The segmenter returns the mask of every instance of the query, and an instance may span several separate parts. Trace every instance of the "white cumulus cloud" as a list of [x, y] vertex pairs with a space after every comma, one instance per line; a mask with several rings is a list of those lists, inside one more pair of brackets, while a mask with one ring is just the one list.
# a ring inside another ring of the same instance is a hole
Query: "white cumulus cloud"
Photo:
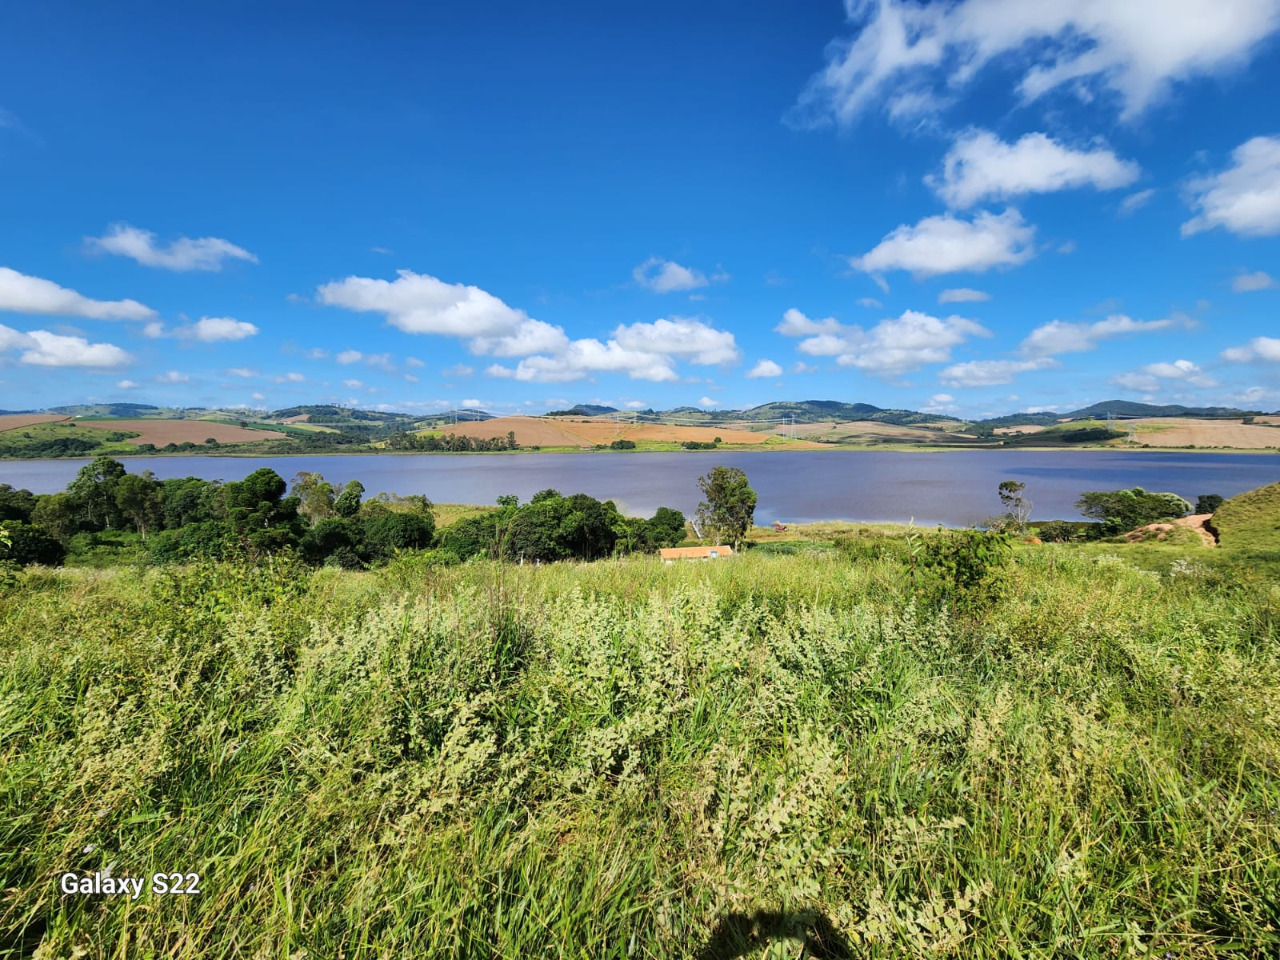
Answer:
[[1258, 136], [1244, 143], [1233, 151], [1233, 165], [1219, 173], [1194, 179], [1187, 184], [1187, 202], [1198, 214], [1181, 226], [1183, 237], [1219, 227], [1241, 236], [1268, 236], [1280, 233], [1280, 137]]
[[1103, 92], [1118, 103], [1123, 117], [1130, 120], [1166, 95], [1177, 82], [1225, 73], [1248, 61], [1263, 40], [1280, 28], [1280, 0], [961, 0], [949, 3], [920, 3], [915, 0], [844, 0], [854, 36], [829, 45], [826, 67], [812, 79], [797, 104], [796, 119], [803, 123], [850, 123], [873, 108], [907, 120], [936, 112], [959, 98], [986, 66], [995, 63], [1022, 71], [1015, 90], [1024, 104], [1061, 88], [1088, 100]]
[[1018, 374], [1058, 367], [1059, 363], [1048, 356], [1031, 360], [990, 360], [972, 361], [953, 365], [942, 370], [939, 375], [942, 382], [951, 386], [964, 387], [978, 387], [1012, 383]]
[[949, 214], [926, 217], [914, 225], [900, 225], [869, 252], [851, 260], [851, 266], [861, 271], [873, 274], [905, 269], [918, 278], [963, 271], [984, 272], [990, 269], [1017, 266], [1034, 257], [1035, 227], [1026, 223], [1017, 209], [1009, 208], [999, 215], [983, 211], [969, 221]]
[[707, 396], [703, 396], [698, 400], [699, 405], [705, 408], [709, 408], [719, 406], [720, 402], [713, 399]]
[[353, 276], [317, 287], [317, 296], [320, 303], [360, 312], [382, 313], [391, 325], [407, 333], [443, 335], [466, 338], [514, 335], [528, 318], [524, 311], [510, 307], [498, 298], [475, 286], [447, 283], [432, 276], [401, 269], [395, 281]]
[[86, 297], [75, 291], [45, 279], [26, 275], [7, 267], [0, 267], [0, 310], [24, 314], [77, 317], [98, 320], [143, 320], [155, 316], [155, 311], [135, 300], [100, 301]]
[[1280, 338], [1261, 336], [1252, 339], [1246, 346], [1228, 348], [1221, 353], [1222, 358], [1230, 362], [1248, 363], [1257, 361], [1280, 362]]
[[160, 375], [155, 378], [156, 382], [164, 384], [172, 384], [185, 383], [190, 381], [190, 376], [179, 371], [172, 370]]
[[0, 350], [21, 349], [19, 363], [36, 366], [99, 369], [120, 367], [132, 361], [132, 356], [119, 347], [109, 343], [92, 343], [82, 337], [63, 335], [44, 330], [35, 330], [25, 333], [0, 325]]
[[187, 328], [180, 328], [180, 335], [188, 335], [192, 338], [206, 343], [236, 341], [246, 339], [259, 333], [259, 328], [254, 324], [229, 317], [204, 317], [189, 327], [189, 333], [183, 333]]
[[335, 358], [336, 362], [342, 365], [348, 365], [356, 363], [363, 359], [363, 352], [356, 350], [350, 349], [339, 352]]
[[783, 375], [783, 370], [781, 366], [772, 360], [762, 359], [755, 364], [750, 371], [747, 372], [746, 377], [751, 379], [764, 378], [775, 378]]
[[1146, 365], [1138, 370], [1117, 375], [1110, 382], [1123, 388], [1147, 394], [1156, 393], [1162, 388], [1162, 381], [1175, 381], [1193, 386], [1207, 388], [1215, 387], [1219, 384], [1192, 361], [1181, 359], [1173, 362], [1160, 362]]
[[177, 271], [220, 271], [227, 260], [240, 260], [257, 263], [258, 259], [254, 254], [224, 239], [212, 237], [194, 239], [182, 237], [165, 246], [158, 244], [155, 233], [125, 224], [114, 224], [104, 236], [86, 238], [86, 244], [92, 250], [130, 258], [143, 265]]
[[1051, 356], [1065, 353], [1086, 352], [1095, 349], [1100, 342], [1123, 336], [1185, 328], [1193, 325], [1189, 318], [1179, 315], [1152, 321], [1135, 320], [1127, 315], [1116, 314], [1092, 323], [1076, 323], [1054, 320], [1034, 329], [1022, 342], [1019, 352], [1029, 356]]
[[1141, 170], [1135, 163], [1122, 160], [1111, 150], [1102, 146], [1082, 150], [1065, 146], [1042, 133], [1029, 133], [1013, 144], [1004, 142], [992, 132], [978, 129], [962, 134], [952, 146], [944, 159], [942, 176], [929, 176], [925, 180], [944, 202], [955, 209], [967, 209], [988, 200], [1006, 200], [1029, 194], [1048, 193], [1082, 187], [1109, 190], [1128, 186], [1138, 179]]
[[990, 336], [990, 332], [975, 321], [957, 316], [938, 318], [916, 311], [905, 311], [899, 318], [883, 320], [868, 331], [857, 325], [842, 325], [833, 320], [812, 321], [798, 311], [790, 310], [776, 330], [784, 335], [804, 337], [796, 348], [808, 356], [834, 356], [838, 364], [878, 375], [893, 376], [917, 369], [927, 364], [946, 363], [951, 360], [951, 350], [971, 336]]

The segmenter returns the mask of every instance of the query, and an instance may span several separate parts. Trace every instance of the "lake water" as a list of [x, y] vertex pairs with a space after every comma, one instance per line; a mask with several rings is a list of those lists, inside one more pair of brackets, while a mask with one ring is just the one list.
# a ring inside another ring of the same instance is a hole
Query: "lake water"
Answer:
[[[1001, 480], [1025, 481], [1036, 519], [1078, 519], [1074, 503], [1083, 491], [1134, 487], [1177, 493], [1193, 503], [1198, 495], [1216, 493], [1227, 497], [1280, 480], [1280, 455], [1117, 451], [983, 451], [930, 452], [854, 451], [603, 454], [447, 455], [370, 455], [258, 458], [208, 457], [136, 457], [123, 460], [130, 473], [150, 470], [161, 479], [194, 475], [205, 479], [238, 480], [260, 467], [271, 467], [288, 480], [301, 470], [321, 472], [330, 482], [362, 481], [369, 496], [381, 491], [425, 495], [437, 502], [493, 504], [499, 495], [516, 494], [523, 501], [545, 487], [614, 500], [624, 512], [649, 516], [660, 505], [692, 513], [700, 498], [695, 480], [718, 464], [743, 468], [759, 495], [756, 523], [828, 520], [893, 521], [966, 526], [1001, 511], [996, 489]], [[86, 460], [63, 459], [35, 461], [0, 461], [0, 482], [42, 493], [62, 491]]]

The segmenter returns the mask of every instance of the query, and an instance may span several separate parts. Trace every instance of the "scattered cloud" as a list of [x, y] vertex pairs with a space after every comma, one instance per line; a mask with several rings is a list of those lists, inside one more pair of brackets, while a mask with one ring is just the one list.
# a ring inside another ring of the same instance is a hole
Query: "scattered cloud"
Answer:
[[252, 400], [257, 401], [262, 401], [266, 400], [265, 394], [259, 392], [255, 392], [250, 395]]
[[1261, 336], [1252, 339], [1246, 346], [1228, 348], [1221, 353], [1221, 358], [1229, 362], [1248, 363], [1260, 361], [1271, 362], [1280, 362], [1280, 338]]
[[139, 388], [140, 384], [131, 380], [125, 379], [117, 382], [117, 388], [125, 390], [130, 390]]
[[929, 364], [950, 362], [952, 348], [964, 342], [969, 336], [990, 336], [990, 332], [975, 321], [956, 316], [941, 319], [915, 311], [906, 311], [898, 319], [885, 319], [868, 331], [856, 325], [844, 326], [829, 318], [814, 322], [795, 309], [787, 311], [776, 330], [784, 335], [806, 337], [796, 346], [799, 351], [810, 356], [833, 356], [838, 364], [882, 376], [895, 376]]
[[415, 384], [420, 382], [420, 378], [414, 375], [410, 374], [404, 374], [403, 379], [407, 382]]
[[910, 0], [845, 0], [854, 36], [830, 44], [825, 68], [811, 79], [792, 113], [793, 122], [810, 126], [832, 122], [848, 126], [869, 110], [880, 109], [899, 119], [911, 120], [937, 113], [956, 100], [987, 66], [998, 61], [1024, 71], [1014, 87], [1024, 105], [1059, 89], [1088, 101], [1103, 93], [1118, 104], [1123, 119], [1132, 120], [1167, 95], [1176, 83], [1237, 69], [1280, 24], [1280, 0], [1038, 0], [1033, 3], [1012, 3], [1005, 0], [963, 0], [942, 4], [923, 4]]
[[762, 359], [755, 364], [750, 371], [747, 372], [746, 377], [751, 379], [766, 378], [775, 378], [783, 375], [783, 368], [774, 361], [766, 359]]
[[1219, 173], [1191, 180], [1187, 186], [1187, 202], [1198, 214], [1182, 225], [1181, 232], [1184, 237], [1219, 227], [1241, 236], [1268, 236], [1280, 233], [1280, 137], [1258, 136], [1244, 143], [1232, 151], [1233, 165]]
[[651, 257], [634, 268], [632, 274], [634, 280], [643, 287], [657, 293], [663, 293], [687, 291], [707, 286], [709, 282], [704, 273], [661, 258]]
[[868, 309], [880, 309], [884, 306], [881, 301], [877, 299], [869, 297], [864, 297], [857, 301], [858, 305]]
[[1130, 216], [1145, 206], [1155, 197], [1157, 190], [1152, 188], [1139, 191], [1126, 196], [1119, 205], [1119, 214], [1123, 217]]
[[1218, 382], [1203, 372], [1199, 366], [1188, 360], [1178, 360], [1173, 362], [1164, 362], [1149, 364], [1137, 371], [1119, 374], [1111, 379], [1111, 383], [1122, 388], [1146, 394], [1157, 393], [1163, 385], [1162, 381], [1173, 381], [1203, 388], [1218, 387]]
[[343, 386], [349, 389], [359, 389], [363, 387], [364, 383], [357, 379], [346, 379], [342, 381]]
[[451, 336], [464, 338], [509, 336], [517, 332], [528, 317], [524, 311], [512, 308], [498, 298], [475, 286], [447, 283], [429, 275], [400, 270], [395, 281], [353, 276], [317, 287], [317, 299], [323, 304], [360, 312], [382, 313], [391, 325], [407, 333]]
[[1141, 172], [1137, 164], [1119, 159], [1114, 152], [1104, 146], [1083, 150], [1067, 147], [1042, 133], [1029, 133], [1013, 144], [1006, 143], [990, 131], [975, 129], [964, 133], [955, 141], [944, 159], [942, 177], [928, 176], [925, 181], [947, 205], [954, 209], [968, 209], [985, 201], [1003, 201], [1030, 194], [1047, 193], [1085, 187], [1110, 190], [1128, 186], [1138, 179]]
[[1268, 274], [1262, 271], [1242, 274], [1235, 277], [1232, 282], [1232, 292], [1253, 292], [1271, 289], [1277, 286], [1276, 281]]
[[981, 387], [1012, 383], [1018, 374], [1059, 367], [1059, 363], [1049, 356], [1030, 360], [992, 360], [972, 361], [953, 365], [942, 370], [939, 375], [941, 381], [949, 386], [964, 387]]
[[951, 413], [955, 412], [959, 409], [955, 404], [955, 397], [946, 393], [937, 393], [930, 396], [927, 404], [921, 408], [922, 412], [935, 413]]
[[381, 255], [391, 255], [395, 252], [388, 248], [381, 246], [374, 246], [370, 248], [371, 252]]
[[984, 272], [990, 269], [1018, 266], [1033, 257], [1035, 227], [1025, 222], [1018, 210], [1010, 208], [999, 214], [982, 211], [970, 221], [949, 214], [926, 217], [914, 225], [900, 225], [869, 252], [850, 261], [854, 268], [874, 275], [893, 270], [905, 270], [920, 278], [962, 271]]
[[468, 346], [474, 354], [504, 357], [526, 356], [531, 354], [557, 352], [565, 348], [569, 341], [562, 328], [534, 319], [526, 319], [512, 334], [501, 336], [474, 338]]
[[156, 316], [155, 311], [133, 299], [110, 301], [94, 300], [46, 279], [25, 275], [8, 267], [0, 267], [0, 310], [29, 315], [41, 315], [75, 317], [98, 320], [143, 320]]
[[300, 383], [306, 380], [305, 376], [297, 372], [289, 372], [280, 376], [273, 378], [273, 382], [280, 383]]
[[704, 395], [698, 402], [699, 405], [705, 408], [709, 408], [719, 406], [720, 402]]
[[1114, 314], [1102, 320], [1091, 323], [1074, 323], [1055, 320], [1036, 328], [1021, 342], [1020, 351], [1025, 356], [1041, 357], [1094, 350], [1100, 342], [1123, 336], [1188, 328], [1194, 325], [1190, 318], [1180, 315], [1152, 321], [1135, 320], [1124, 314]]
[[357, 350], [349, 349], [338, 353], [335, 358], [336, 362], [342, 365], [348, 365], [356, 363], [363, 359], [363, 353]]
[[631, 378], [656, 382], [677, 380], [676, 361], [684, 361], [701, 365], [718, 365], [736, 361], [740, 355], [732, 333], [716, 329], [697, 319], [676, 318], [617, 326], [608, 342], [602, 342], [593, 338], [567, 341], [554, 354], [539, 354], [523, 358], [514, 369], [493, 364], [485, 371], [490, 376], [512, 378], [522, 381], [554, 383], [578, 380], [596, 373], [623, 373]]
[[407, 356], [404, 361], [406, 366], [413, 368], [421, 368], [425, 366], [424, 362], [418, 358], [413, 356]]
[[450, 377], [470, 377], [475, 373], [475, 369], [469, 365], [458, 363], [441, 371], [443, 376]]
[[224, 239], [212, 237], [193, 239], [181, 237], [167, 246], [157, 245], [155, 233], [123, 223], [112, 225], [105, 236], [85, 238], [86, 245], [93, 251], [128, 257], [145, 266], [178, 271], [220, 271], [227, 260], [241, 260], [257, 264], [258, 259], [254, 254]]
[[243, 367], [237, 368], [230, 368], [224, 371], [228, 375], [243, 378], [250, 378], [258, 376], [258, 371], [251, 368]]
[[256, 335], [260, 329], [254, 324], [228, 317], [204, 317], [189, 327], [179, 329], [178, 335], [191, 337], [205, 343], [238, 341]]
[[28, 365], [49, 367], [88, 368], [117, 368], [132, 361], [132, 356], [119, 347], [109, 343], [91, 343], [83, 337], [57, 334], [46, 330], [34, 330], [24, 334], [0, 325], [0, 350], [15, 347], [24, 349], [18, 362]]
[[938, 303], [942, 304], [966, 302], [985, 302], [991, 300], [991, 295], [979, 290], [967, 288], [944, 289], [938, 296]]
[[803, 361], [796, 361], [792, 367], [792, 373], [800, 375], [816, 373], [819, 369], [818, 365], [808, 364]]
[[173, 384], [186, 383], [190, 381], [190, 376], [179, 371], [172, 370], [155, 377], [155, 382], [163, 384]]

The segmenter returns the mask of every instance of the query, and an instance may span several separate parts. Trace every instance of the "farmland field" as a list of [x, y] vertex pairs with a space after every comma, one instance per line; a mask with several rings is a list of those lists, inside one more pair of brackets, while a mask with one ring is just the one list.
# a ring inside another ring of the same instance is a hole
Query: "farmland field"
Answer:
[[[209, 564], [145, 571], [27, 571], [4, 591], [0, 641], [0, 955], [64, 957], [797, 957], [878, 957], [1273, 957], [1280, 947], [1280, 588], [1261, 566], [1234, 565], [1230, 551], [1156, 544], [1024, 547], [983, 606], [954, 608], [913, 587], [911, 542], [882, 532], [775, 556], [667, 568], [651, 558], [530, 568], [407, 557], [375, 572], [309, 571], [283, 559], [251, 566]], [[109, 870], [117, 877], [181, 870], [200, 874], [201, 895], [83, 898], [59, 894], [59, 875]]]
[[71, 417], [55, 414], [8, 414], [0, 416], [0, 433], [10, 430], [19, 430], [34, 425], [67, 421]]
[[[513, 431], [520, 446], [571, 447], [606, 445], [617, 439], [673, 443], [692, 441], [710, 443], [718, 436], [724, 444], [757, 446], [779, 441], [774, 435], [765, 432], [727, 427], [706, 427], [617, 422], [607, 418], [546, 418], [517, 416], [492, 419], [485, 421], [460, 423], [446, 427], [442, 432], [482, 439], [505, 435], [509, 431]], [[787, 443], [790, 449], [806, 449], [813, 445], [801, 443]]]
[[149, 443], [159, 447], [172, 443], [189, 442], [202, 445], [209, 437], [221, 444], [242, 443], [284, 438], [286, 434], [276, 431], [244, 428], [236, 424], [208, 420], [122, 419], [90, 420], [83, 419], [75, 421], [79, 428], [94, 430], [135, 432], [140, 435], [127, 441], [134, 445]]

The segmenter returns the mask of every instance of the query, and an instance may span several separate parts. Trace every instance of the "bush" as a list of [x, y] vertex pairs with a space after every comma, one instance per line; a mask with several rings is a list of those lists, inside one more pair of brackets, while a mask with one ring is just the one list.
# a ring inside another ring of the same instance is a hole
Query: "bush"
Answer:
[[636, 443], [633, 441], [625, 439], [616, 439], [609, 445], [611, 450], [632, 450], [636, 449]]
[[910, 547], [911, 572], [919, 595], [926, 601], [950, 606], [952, 610], [973, 613], [983, 612], [1002, 596], [1006, 585], [1005, 572], [1012, 555], [1012, 538], [1005, 533], [975, 530], [946, 531], [924, 539], [912, 535]]
[[7, 522], [5, 526], [7, 533], [8, 544], [0, 543], [0, 561], [6, 561], [21, 566], [37, 564], [48, 566], [60, 566], [66, 557], [66, 548], [56, 539], [41, 528], [24, 523]]
[[362, 524], [362, 539], [366, 555], [371, 559], [384, 559], [392, 556], [399, 550], [420, 550], [431, 546], [434, 539], [434, 521], [430, 514], [424, 515], [388, 512], [368, 517]]
[[1041, 524], [1038, 529], [1038, 535], [1044, 542], [1062, 543], [1074, 541], [1078, 538], [1077, 526], [1069, 522], [1058, 520], [1053, 520]]

